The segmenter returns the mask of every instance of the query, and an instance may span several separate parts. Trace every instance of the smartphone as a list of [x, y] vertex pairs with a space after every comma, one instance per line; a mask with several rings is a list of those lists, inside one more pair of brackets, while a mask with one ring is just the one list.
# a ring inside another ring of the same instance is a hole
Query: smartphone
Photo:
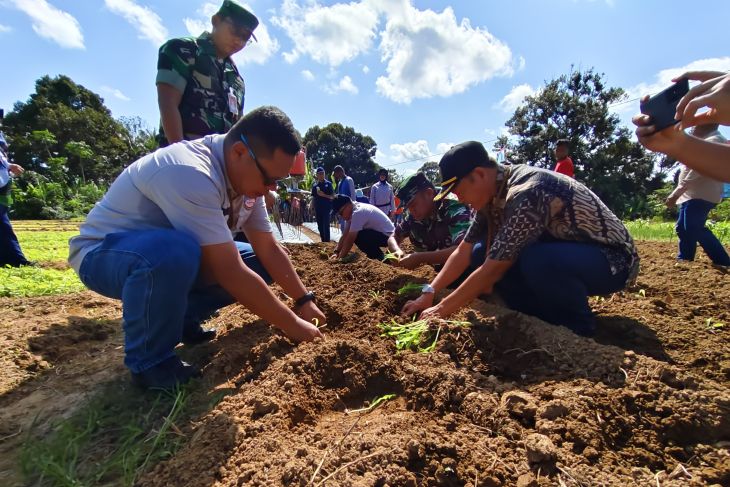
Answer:
[[657, 132], [680, 122], [674, 118], [677, 106], [682, 97], [689, 91], [689, 79], [683, 79], [662, 91], [650, 97], [647, 101], [640, 104], [640, 112], [650, 116]]

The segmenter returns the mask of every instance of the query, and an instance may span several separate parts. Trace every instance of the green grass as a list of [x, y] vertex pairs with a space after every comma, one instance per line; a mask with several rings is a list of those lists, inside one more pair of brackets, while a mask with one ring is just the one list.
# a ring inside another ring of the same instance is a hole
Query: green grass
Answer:
[[173, 392], [144, 392], [129, 389], [133, 386], [119, 382], [108, 385], [85, 405], [70, 417], [55, 424], [50, 433], [40, 437], [35, 429], [29, 433], [20, 453], [20, 467], [27, 479], [35, 485], [46, 486], [133, 485], [139, 475], [161, 460], [171, 457], [186, 438], [176, 423], [183, 421], [192, 413], [190, 394], [185, 387]]
[[[72, 269], [58, 269], [39, 267], [28, 267], [14, 268], [6, 267], [0, 269], [0, 297], [23, 297], [60, 294], [78, 292], [85, 288]], [[16, 232], [23, 252], [27, 258], [40, 264], [65, 262], [68, 256], [68, 239], [79, 232], [65, 230], [59, 231], [43, 231], [23, 230]], [[23, 226], [29, 226], [29, 222], [23, 222]]]
[[[642, 240], [676, 241], [677, 239], [674, 222], [657, 222], [646, 220], [637, 220], [624, 223], [635, 240]], [[730, 245], [730, 222], [726, 221], [718, 222], [714, 222], [708, 221], [708, 226], [724, 245]]]

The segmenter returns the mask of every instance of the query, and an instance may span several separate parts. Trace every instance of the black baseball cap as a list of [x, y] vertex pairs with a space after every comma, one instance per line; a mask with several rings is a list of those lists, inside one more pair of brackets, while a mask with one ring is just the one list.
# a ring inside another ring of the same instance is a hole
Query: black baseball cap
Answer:
[[340, 210], [349, 203], [353, 203], [349, 196], [345, 195], [337, 195], [332, 202], [332, 213], [335, 214], [339, 213]]
[[439, 194], [434, 197], [434, 201], [439, 201], [449, 194], [459, 182], [464, 177], [477, 167], [496, 167], [496, 161], [490, 158], [482, 143], [477, 141], [467, 141], [454, 146], [446, 152], [439, 162], [439, 166], [442, 179], [440, 185], [442, 188]]

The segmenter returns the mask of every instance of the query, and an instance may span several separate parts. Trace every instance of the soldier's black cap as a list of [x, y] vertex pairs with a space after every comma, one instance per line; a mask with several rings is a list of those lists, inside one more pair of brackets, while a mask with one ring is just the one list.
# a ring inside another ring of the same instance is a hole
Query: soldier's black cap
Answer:
[[482, 143], [475, 141], [467, 141], [452, 147], [444, 155], [439, 162], [439, 166], [442, 179], [440, 186], [442, 187], [441, 192], [434, 197], [434, 201], [439, 201], [450, 193], [463, 177], [467, 175], [474, 169], [478, 167], [496, 167], [496, 161], [490, 158]]
[[253, 39], [257, 40], [257, 39], [253, 32], [259, 24], [258, 18], [234, 0], [224, 0], [216, 15], [230, 19], [237, 25], [250, 31]]
[[432, 182], [428, 180], [423, 172], [419, 172], [411, 176], [410, 176], [403, 181], [397, 191], [396, 195], [401, 201], [401, 206], [407, 206], [420, 191], [428, 188], [435, 189], [435, 187]]

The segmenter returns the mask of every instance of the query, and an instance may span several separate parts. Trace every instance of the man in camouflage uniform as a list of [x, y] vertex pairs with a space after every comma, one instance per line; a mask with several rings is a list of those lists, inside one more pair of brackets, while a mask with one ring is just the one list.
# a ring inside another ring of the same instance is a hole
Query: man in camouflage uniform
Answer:
[[[467, 233], [471, 220], [471, 213], [468, 207], [454, 200], [446, 199], [435, 202], [436, 189], [423, 173], [419, 172], [405, 180], [397, 191], [397, 196], [401, 201], [401, 205], [408, 209], [408, 216], [404, 221], [396, 226], [395, 237], [398, 244], [408, 237], [416, 252], [401, 258], [398, 265], [405, 268], [413, 269], [421, 265], [428, 264], [438, 268], [443, 265]], [[483, 256], [483, 248], [479, 247], [479, 252]]]
[[161, 147], [182, 140], [193, 140], [211, 134], [225, 134], [242, 115], [244, 105], [245, 85], [231, 56], [256, 38], [253, 33], [259, 22], [257, 18], [233, 0], [225, 0], [219, 10], [211, 19], [213, 28], [211, 33], [205, 32], [196, 38], [192, 37], [171, 39], [159, 49], [158, 70], [156, 80], [161, 118], [159, 141]]

